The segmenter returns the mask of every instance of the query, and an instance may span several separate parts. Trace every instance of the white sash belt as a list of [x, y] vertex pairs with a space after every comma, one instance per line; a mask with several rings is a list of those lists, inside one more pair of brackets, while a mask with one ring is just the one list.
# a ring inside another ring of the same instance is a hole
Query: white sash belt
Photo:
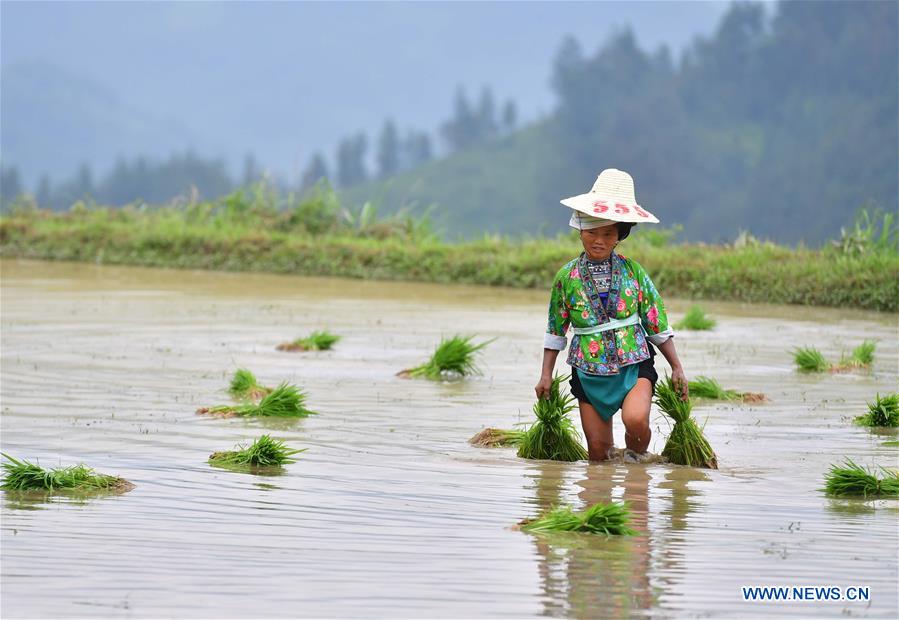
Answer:
[[623, 319], [613, 319], [606, 323], [590, 327], [579, 328], [574, 327], [572, 332], [576, 335], [582, 335], [595, 334], [636, 324], [640, 321], [637, 312], [628, 317]]

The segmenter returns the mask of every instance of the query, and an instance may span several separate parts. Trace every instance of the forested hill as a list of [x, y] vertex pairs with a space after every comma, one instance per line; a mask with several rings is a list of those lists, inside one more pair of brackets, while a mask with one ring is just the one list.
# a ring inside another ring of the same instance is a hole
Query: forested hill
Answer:
[[385, 182], [356, 187], [346, 193], [354, 202], [371, 199], [388, 212], [408, 204], [438, 205], [433, 214], [450, 236], [495, 232], [529, 234], [562, 230], [568, 218], [557, 200], [589, 189], [598, 171], [609, 166], [628, 170], [636, 179], [638, 200], [666, 224], [683, 223], [687, 238], [710, 241], [731, 240], [741, 229], [776, 241], [817, 243], [837, 235], [861, 205], [897, 211], [897, 89], [897, 5], [891, 2], [783, 2], [767, 9], [760, 3], [734, 3], [711, 38], [696, 41], [681, 59], [642, 50], [627, 31], [606, 42], [594, 53], [586, 53], [573, 39], [563, 42], [555, 59], [552, 79], [559, 105], [549, 118], [495, 142], [462, 151]]

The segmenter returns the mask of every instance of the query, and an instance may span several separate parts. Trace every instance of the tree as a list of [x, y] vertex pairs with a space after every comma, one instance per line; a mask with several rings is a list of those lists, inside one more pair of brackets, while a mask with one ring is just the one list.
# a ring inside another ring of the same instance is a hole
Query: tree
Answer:
[[510, 99], [504, 104], [502, 115], [502, 128], [505, 133], [510, 133], [514, 131], [516, 126], [518, 113], [516, 104]]
[[378, 174], [379, 178], [386, 178], [394, 175], [400, 170], [400, 153], [399, 140], [396, 127], [392, 120], [387, 120], [384, 124], [379, 139], [377, 156]]
[[12, 203], [23, 191], [18, 171], [15, 166], [8, 166], [10, 167], [0, 168], [0, 202], [4, 205]]
[[403, 144], [403, 167], [407, 169], [416, 167], [428, 162], [432, 159], [432, 151], [431, 140], [427, 133], [411, 131], [407, 135]]
[[247, 186], [259, 179], [260, 173], [256, 159], [252, 153], [248, 152], [244, 157], [242, 181], [242, 185]]
[[441, 132], [451, 152], [468, 148], [476, 143], [478, 131], [478, 120], [467, 98], [464, 90], [460, 85], [457, 89], [454, 101], [454, 110], [453, 117], [441, 125]]
[[337, 149], [337, 183], [344, 188], [363, 182], [368, 178], [365, 164], [365, 153], [367, 149], [367, 141], [364, 133], [359, 133], [353, 136], [341, 140]]
[[77, 174], [73, 189], [73, 193], [77, 199], [82, 199], [86, 197], [91, 197], [95, 196], [95, 191], [92, 172], [89, 164], [85, 162], [80, 165]]
[[36, 201], [38, 206], [43, 209], [53, 209], [52, 198], [52, 191], [51, 180], [47, 174], [43, 174], [40, 178], [36, 194]]
[[474, 141], [480, 143], [484, 142], [495, 136], [498, 130], [493, 94], [489, 87], [485, 86], [482, 89], [477, 112], [477, 120]]
[[321, 180], [329, 178], [329, 174], [326, 162], [323, 155], [320, 153], [316, 152], [303, 173], [300, 186], [301, 192], [305, 192], [316, 185]]

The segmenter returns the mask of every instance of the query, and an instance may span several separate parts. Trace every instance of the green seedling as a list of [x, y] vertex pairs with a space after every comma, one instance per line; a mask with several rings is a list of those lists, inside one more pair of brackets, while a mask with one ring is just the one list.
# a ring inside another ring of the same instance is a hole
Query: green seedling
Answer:
[[716, 324], [715, 320], [707, 316], [700, 306], [693, 306], [688, 311], [680, 322], [674, 326], [679, 329], [696, 330], [710, 330], [714, 328]]
[[520, 430], [511, 430], [492, 428], [487, 428], [474, 435], [468, 442], [479, 447], [512, 447], [520, 445], [524, 436], [525, 432]]
[[868, 403], [868, 412], [861, 416], [855, 418], [855, 423], [862, 426], [871, 427], [895, 427], [899, 426], [899, 393], [894, 393], [881, 397], [878, 393], [874, 403]]
[[18, 460], [4, 453], [1, 455], [9, 461], [3, 463], [4, 477], [1, 487], [8, 490], [24, 491], [35, 490], [47, 491], [66, 490], [117, 491], [130, 490], [134, 485], [124, 479], [108, 475], [95, 473], [92, 469], [82, 464], [63, 468], [44, 469], [37, 465], [24, 460]]
[[795, 362], [800, 372], [813, 373], [818, 373], [827, 371], [830, 366], [822, 354], [817, 349], [811, 348], [797, 348], [793, 353]]
[[714, 379], [704, 376], [698, 376], [695, 380], [689, 381], [689, 392], [691, 397], [703, 398], [713, 400], [737, 401], [748, 402], [762, 402], [766, 400], [765, 394], [750, 392], [738, 392], [733, 390], [725, 389]]
[[855, 463], [847, 458], [843, 465], [831, 465], [831, 469], [826, 476], [824, 490], [827, 495], [835, 497], [852, 497], [873, 498], [899, 497], [899, 472], [880, 467], [885, 478], [878, 478], [875, 473]]
[[228, 392], [236, 399], [255, 400], [264, 397], [272, 392], [272, 388], [260, 385], [252, 372], [246, 369], [242, 368], [236, 371], [233, 376], [230, 383]]
[[416, 378], [423, 377], [432, 380], [439, 380], [446, 374], [464, 377], [481, 373], [475, 361], [475, 355], [494, 340], [490, 340], [477, 344], [472, 343], [474, 336], [465, 337], [456, 335], [450, 338], [444, 338], [438, 346], [428, 362], [417, 367], [399, 372], [400, 376]]
[[556, 375], [552, 382], [549, 397], [539, 398], [532, 409], [537, 419], [522, 435], [517, 453], [519, 457], [529, 459], [545, 459], [563, 461], [575, 461], [588, 459], [588, 453], [580, 442], [577, 430], [567, 414], [575, 408], [576, 399], [572, 396], [561, 392], [561, 383], [569, 377]]
[[292, 449], [287, 447], [280, 441], [273, 439], [268, 435], [262, 435], [248, 447], [238, 445], [234, 451], [218, 452], [212, 454], [209, 458], [209, 463], [230, 465], [264, 467], [275, 467], [296, 462], [293, 456], [305, 451], [305, 449]]
[[248, 404], [232, 406], [226, 405], [197, 409], [197, 413], [213, 415], [221, 417], [263, 417], [296, 418], [305, 417], [317, 413], [309, 410], [305, 407], [306, 394], [294, 385], [284, 382], [266, 396], [257, 404]]
[[717, 458], [702, 430], [691, 415], [692, 405], [689, 399], [683, 401], [670, 376], [656, 385], [656, 397], [654, 401], [665, 414], [674, 421], [674, 425], [663, 450], [662, 455], [674, 464], [717, 469]]
[[286, 351], [322, 351], [329, 350], [340, 340], [340, 336], [324, 331], [317, 331], [306, 337], [297, 339], [289, 343], [284, 343], [277, 346], [277, 350]]
[[574, 512], [570, 506], [554, 507], [546, 514], [540, 518], [523, 523], [521, 527], [523, 531], [542, 533], [567, 532], [582, 532], [610, 536], [625, 535], [636, 535], [637, 532], [628, 527], [630, 519], [630, 512], [626, 504], [613, 502], [607, 504], [599, 502], [580, 512]]

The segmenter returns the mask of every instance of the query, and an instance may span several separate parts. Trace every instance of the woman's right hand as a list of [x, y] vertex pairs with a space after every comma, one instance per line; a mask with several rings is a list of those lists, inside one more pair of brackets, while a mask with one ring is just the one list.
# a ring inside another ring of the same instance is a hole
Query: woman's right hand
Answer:
[[538, 399], [545, 398], [549, 397], [551, 389], [552, 383], [552, 377], [549, 375], [542, 375], [535, 387], [536, 395]]

